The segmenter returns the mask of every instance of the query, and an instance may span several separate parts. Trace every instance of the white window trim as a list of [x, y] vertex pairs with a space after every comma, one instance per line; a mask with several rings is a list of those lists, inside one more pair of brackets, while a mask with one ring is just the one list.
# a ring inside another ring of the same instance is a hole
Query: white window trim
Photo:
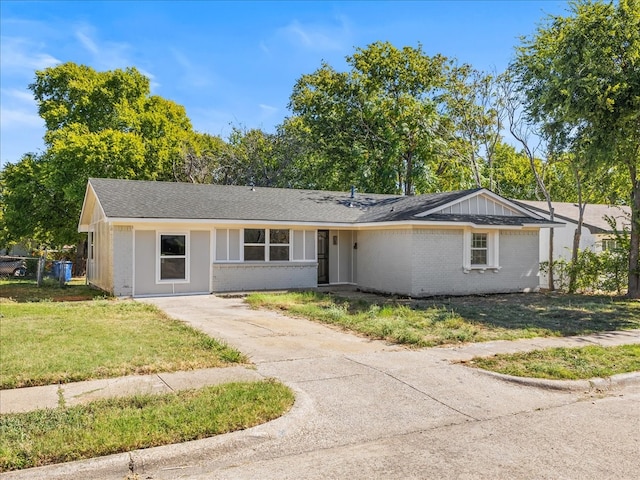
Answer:
[[[497, 272], [502, 268], [499, 263], [499, 230], [477, 229], [466, 229], [464, 233], [463, 250], [463, 269], [464, 273], [468, 273], [472, 271], [477, 271], [483, 274], [486, 270], [490, 270]], [[474, 233], [483, 233], [487, 234], [487, 265], [472, 265], [471, 260], [472, 238]]]
[[[265, 230], [265, 243], [244, 243], [245, 234], [244, 236], [245, 228], [241, 228], [240, 238], [241, 242], [240, 251], [241, 262], [245, 262], [244, 255], [245, 246], [264, 246], [265, 252], [264, 260], [252, 260], [246, 261], [252, 263], [263, 263], [267, 262], [276, 263], [284, 263], [292, 261], [292, 237], [293, 233], [292, 229], [280, 228], [246, 228], [250, 230]], [[286, 260], [270, 260], [270, 245], [277, 246], [288, 246], [289, 258]], [[289, 243], [285, 244], [278, 243], [270, 244], [270, 230], [287, 230], [289, 233]]]
[[[189, 232], [156, 231], [156, 284], [183, 284], [190, 283], [190, 239]], [[185, 237], [185, 256], [173, 256], [173, 258], [185, 258], [185, 279], [161, 279], [161, 237], [169, 235], [181, 235]]]

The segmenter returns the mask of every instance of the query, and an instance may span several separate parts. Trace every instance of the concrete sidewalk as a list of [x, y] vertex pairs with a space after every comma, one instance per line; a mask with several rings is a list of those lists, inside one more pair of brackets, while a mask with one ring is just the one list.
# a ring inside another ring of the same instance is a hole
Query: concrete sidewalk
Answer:
[[[134, 375], [115, 378], [94, 380], [64, 384], [0, 390], [0, 414], [24, 412], [47, 408], [55, 408], [63, 404], [69, 406], [90, 402], [97, 399], [138, 394], [155, 393], [169, 393], [173, 391], [197, 388], [234, 381], [254, 381], [266, 378], [251, 366], [234, 366], [230, 367], [141, 375]], [[430, 350], [444, 360], [455, 362], [469, 360], [475, 357], [506, 353], [515, 353], [555, 347], [578, 347], [590, 345], [611, 346], [627, 344], [640, 344], [640, 330], [605, 332], [580, 336], [525, 339], [512, 341], [498, 341], [421, 349], [417, 351]], [[640, 383], [640, 372], [618, 375], [611, 378], [571, 381], [547, 380], [513, 377], [485, 372], [502, 380], [543, 388], [589, 391], [593, 389], [604, 390], [634, 382]], [[404, 348], [399, 346], [393, 350]]]
[[39, 409], [54, 408], [62, 404], [69, 406], [85, 403], [98, 399], [112, 397], [151, 393], [169, 393], [173, 391], [189, 389], [237, 381], [251, 381], [264, 379], [254, 368], [242, 366], [235, 367], [217, 368], [154, 374], [150, 375], [136, 375], [63, 384], [4, 390], [0, 390], [0, 414], [23, 412]]

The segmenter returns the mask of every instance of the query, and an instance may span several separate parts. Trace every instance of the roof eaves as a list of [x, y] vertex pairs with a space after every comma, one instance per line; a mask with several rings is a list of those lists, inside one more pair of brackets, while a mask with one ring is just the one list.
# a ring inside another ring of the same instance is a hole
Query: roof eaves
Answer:
[[90, 214], [90, 212], [85, 211], [88, 198], [91, 191], [95, 204], [97, 204], [103, 216], [107, 219], [104, 209], [96, 192], [91, 183], [91, 177], [87, 183], [87, 185], [81, 210], [81, 214], [79, 219], [78, 230], [79, 233], [85, 233], [89, 231], [90, 222], [83, 223], [84, 216]]

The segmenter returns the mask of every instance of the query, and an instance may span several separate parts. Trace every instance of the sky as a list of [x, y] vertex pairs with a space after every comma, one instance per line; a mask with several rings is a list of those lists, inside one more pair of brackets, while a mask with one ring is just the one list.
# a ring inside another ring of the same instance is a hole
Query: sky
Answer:
[[287, 106], [294, 83], [299, 77], [317, 70], [323, 61], [340, 71], [347, 70], [346, 57], [376, 41], [388, 41], [397, 47], [421, 45], [427, 55], [441, 54], [485, 71], [503, 71], [511, 60], [522, 36], [530, 36], [547, 16], [567, 13], [567, 2], [554, 0], [292, 1], [125, 1], [35, 1], [1, 0], [0, 8], [0, 165], [18, 161], [24, 153], [44, 151], [44, 123], [37, 113], [37, 106], [27, 85], [34, 81], [35, 71], [67, 62], [87, 65], [101, 71], [134, 67], [150, 78], [152, 93], [184, 106], [195, 130], [226, 138], [233, 127], [262, 129], [271, 133], [290, 113]]

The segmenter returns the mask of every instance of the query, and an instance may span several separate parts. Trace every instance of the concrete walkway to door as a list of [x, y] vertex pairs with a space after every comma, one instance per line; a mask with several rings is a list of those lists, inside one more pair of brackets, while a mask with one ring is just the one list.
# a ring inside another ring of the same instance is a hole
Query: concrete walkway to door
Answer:
[[587, 381], [577, 389], [538, 388], [504, 381], [452, 362], [479, 355], [530, 350], [547, 346], [640, 343], [640, 331], [614, 332], [580, 337], [491, 342], [457, 347], [414, 350], [356, 336], [327, 326], [266, 311], [253, 311], [237, 298], [207, 296], [153, 298], [142, 300], [243, 351], [255, 365], [254, 378], [276, 378], [294, 388], [297, 400], [292, 410], [280, 419], [247, 430], [202, 440], [101, 458], [7, 474], [7, 478], [54, 479], [70, 478], [123, 479], [131, 462], [141, 478], [155, 479], [202, 478], [469, 478], [635, 478], [638, 472], [637, 447], [640, 442], [640, 390], [631, 377], [621, 380], [630, 386], [610, 396], [605, 390], [595, 392]]

